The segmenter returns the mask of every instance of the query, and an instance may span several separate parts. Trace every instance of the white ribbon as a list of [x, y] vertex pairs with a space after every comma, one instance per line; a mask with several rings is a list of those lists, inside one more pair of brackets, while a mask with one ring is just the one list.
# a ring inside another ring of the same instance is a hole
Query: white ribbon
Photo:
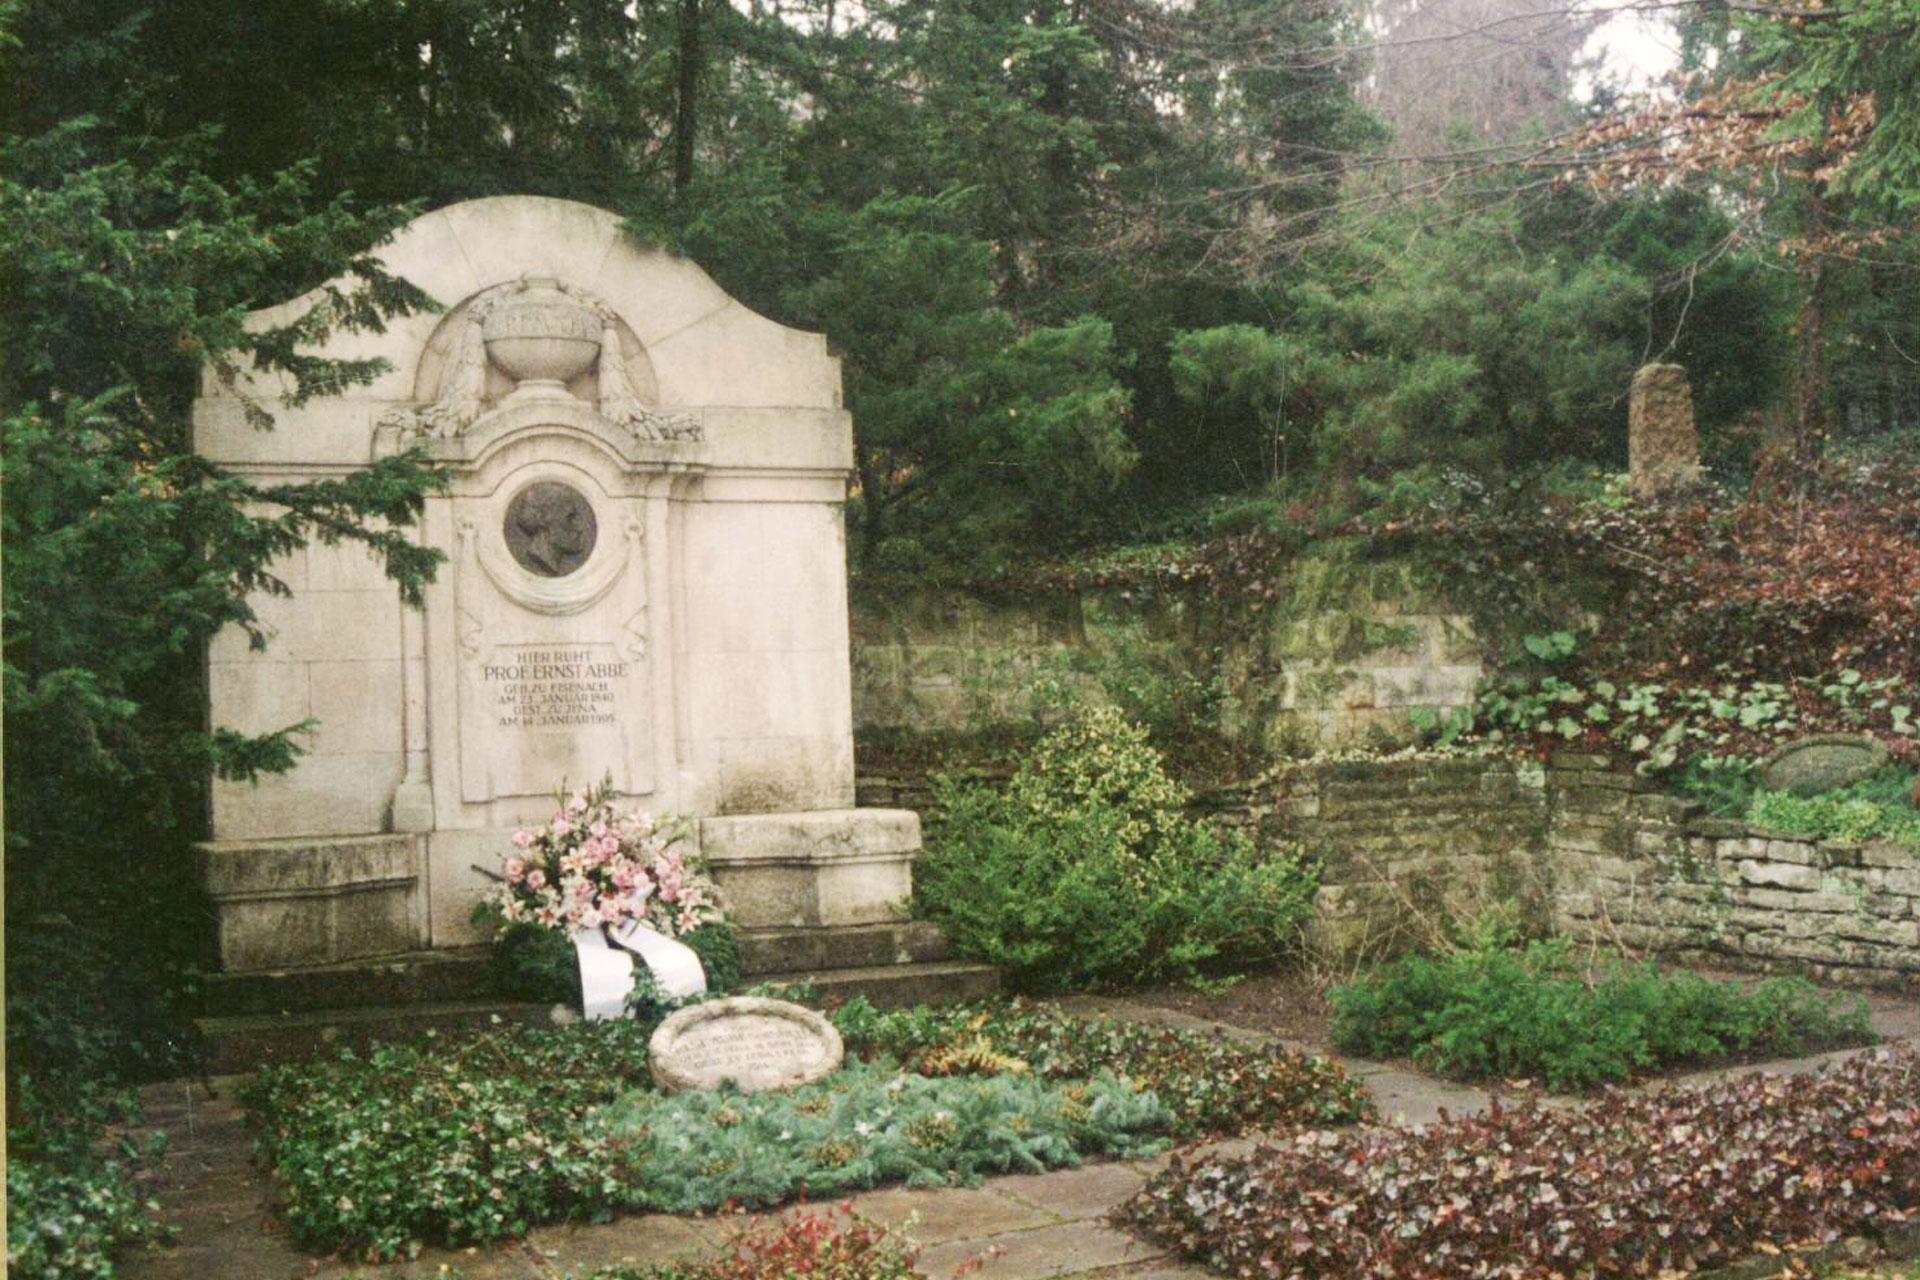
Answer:
[[607, 1020], [625, 1017], [636, 973], [635, 954], [646, 964], [662, 994], [677, 1000], [707, 991], [705, 972], [696, 953], [684, 944], [631, 920], [610, 930], [612, 943], [600, 928], [579, 929], [572, 936], [581, 972], [584, 1017], [588, 1020]]

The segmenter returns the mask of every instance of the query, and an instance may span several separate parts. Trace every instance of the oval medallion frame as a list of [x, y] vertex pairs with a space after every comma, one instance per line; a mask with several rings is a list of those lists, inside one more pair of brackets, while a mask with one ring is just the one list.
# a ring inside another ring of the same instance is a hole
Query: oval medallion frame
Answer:
[[[589, 473], [567, 464], [548, 461], [526, 465], [503, 477], [483, 508], [483, 516], [464, 525], [461, 532], [471, 539], [475, 557], [491, 583], [507, 598], [530, 610], [558, 617], [582, 611], [600, 600], [620, 578], [644, 535], [640, 520], [607, 494]], [[547, 576], [531, 571], [519, 562], [506, 542], [506, 524], [509, 511], [520, 496], [540, 484], [558, 484], [579, 494], [585, 500], [598, 534], [583, 563], [563, 576]]]

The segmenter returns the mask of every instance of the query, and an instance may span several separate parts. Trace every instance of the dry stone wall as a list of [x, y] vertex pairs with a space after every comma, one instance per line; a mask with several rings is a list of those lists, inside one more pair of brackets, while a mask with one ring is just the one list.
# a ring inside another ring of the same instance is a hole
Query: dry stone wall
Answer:
[[1483, 670], [1480, 646], [1469, 621], [1419, 589], [1406, 565], [1306, 560], [1289, 568], [1286, 589], [1275, 602], [1235, 602], [1112, 589], [1028, 595], [864, 586], [852, 600], [853, 710], [857, 732], [972, 733], [1032, 723], [1034, 684], [1045, 676], [1080, 684], [1176, 677], [1214, 685], [1220, 734], [1278, 755], [1299, 755], [1326, 748], [1404, 742], [1415, 709], [1443, 712], [1470, 703]]
[[[1698, 803], [1664, 794], [1605, 756], [1563, 753], [1545, 767], [1496, 758], [1381, 760], [1297, 765], [1250, 783], [1204, 790], [1193, 801], [1194, 813], [1241, 829], [1269, 850], [1302, 845], [1324, 866], [1316, 938], [1324, 953], [1338, 961], [1386, 955], [1433, 942], [1453, 926], [1498, 911], [1539, 930], [1727, 968], [1807, 974], [1847, 984], [1920, 987], [1920, 852], [1889, 844], [1819, 840], [1770, 832], [1704, 814]], [[924, 778], [899, 770], [861, 776], [860, 802], [927, 809], [933, 797]], [[978, 779], [992, 785], [1005, 775], [982, 772]]]
[[1549, 774], [1550, 850], [1556, 873], [1556, 925], [1562, 933], [1736, 967], [1805, 972], [1834, 981], [1920, 987], [1920, 853], [1889, 843], [1856, 843], [1780, 834], [1704, 815], [1696, 804], [1660, 794], [1603, 756], [1567, 754], [1557, 757]]

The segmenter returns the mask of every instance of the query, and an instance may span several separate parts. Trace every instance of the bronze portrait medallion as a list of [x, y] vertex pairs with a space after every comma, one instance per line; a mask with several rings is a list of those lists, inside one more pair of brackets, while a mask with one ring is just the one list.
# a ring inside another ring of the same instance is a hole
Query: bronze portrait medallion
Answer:
[[591, 503], [580, 491], [564, 483], [538, 480], [514, 496], [506, 511], [503, 533], [508, 548], [516, 562], [531, 573], [548, 578], [566, 577], [581, 567], [593, 551], [597, 538], [597, 523]]

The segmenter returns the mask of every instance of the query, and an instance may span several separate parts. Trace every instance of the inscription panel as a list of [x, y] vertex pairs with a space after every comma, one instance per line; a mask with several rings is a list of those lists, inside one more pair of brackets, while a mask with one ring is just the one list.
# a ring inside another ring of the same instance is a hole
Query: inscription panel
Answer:
[[618, 725], [622, 707], [621, 684], [629, 679], [632, 663], [621, 658], [613, 644], [589, 644], [564, 646], [533, 645], [495, 648], [494, 661], [481, 664], [480, 679], [495, 713], [493, 727], [505, 730], [570, 730]]
[[712, 1089], [730, 1081], [746, 1092], [786, 1087], [819, 1080], [840, 1066], [845, 1051], [837, 1031], [819, 1014], [788, 1002], [750, 997], [737, 997], [688, 1008], [664, 1021], [651, 1040], [650, 1055], [655, 1079], [667, 1092]]
[[[598, 513], [576, 484], [537, 480], [461, 511], [462, 548], [456, 571], [457, 611], [455, 627], [461, 798], [468, 803], [550, 795], [558, 785], [586, 786], [609, 774], [620, 792], [642, 796], [654, 790], [652, 681], [648, 638], [649, 618], [639, 514], [602, 500]], [[546, 597], [531, 584], [551, 584], [567, 594]]]

